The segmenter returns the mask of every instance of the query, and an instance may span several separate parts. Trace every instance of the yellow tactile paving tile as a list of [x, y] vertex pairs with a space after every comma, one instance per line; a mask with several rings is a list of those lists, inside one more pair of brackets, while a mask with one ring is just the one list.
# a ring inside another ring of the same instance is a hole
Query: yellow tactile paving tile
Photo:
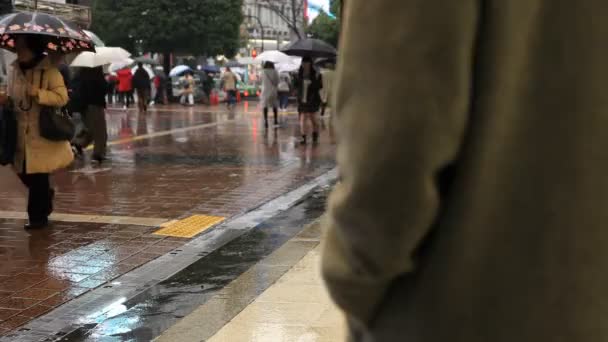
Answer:
[[191, 238], [212, 227], [225, 220], [224, 217], [201, 215], [193, 215], [193, 216], [180, 220], [166, 223], [162, 225], [162, 228], [155, 232], [154, 235], [170, 236], [175, 237]]

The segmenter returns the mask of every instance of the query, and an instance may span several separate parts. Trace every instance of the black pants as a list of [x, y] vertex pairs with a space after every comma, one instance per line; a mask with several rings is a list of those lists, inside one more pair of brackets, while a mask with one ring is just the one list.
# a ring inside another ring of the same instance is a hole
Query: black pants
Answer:
[[[277, 107], [273, 107], [274, 119], [274, 124], [277, 125], [278, 123], [278, 111]], [[267, 125], [268, 123], [268, 107], [264, 107], [263, 111], [265, 124]]]
[[54, 192], [50, 186], [50, 176], [46, 173], [39, 173], [37, 174], [19, 174], [19, 177], [25, 186], [29, 189], [28, 204], [28, 214], [30, 222], [42, 222], [48, 219], [48, 217], [52, 211], [52, 204]]
[[131, 106], [129, 105], [134, 102], [133, 96], [133, 92], [131, 91], [127, 91], [125, 92], [121, 92], [120, 94], [121, 100], [123, 103], [127, 108]]

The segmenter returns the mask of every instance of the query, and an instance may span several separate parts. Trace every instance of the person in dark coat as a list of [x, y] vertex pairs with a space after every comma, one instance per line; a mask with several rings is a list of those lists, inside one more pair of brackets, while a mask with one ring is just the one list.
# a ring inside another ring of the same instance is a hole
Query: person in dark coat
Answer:
[[114, 101], [114, 98], [116, 94], [117, 82], [117, 77], [109, 73], [105, 75], [106, 81], [108, 85], [107, 94], [107, 103], [111, 105]]
[[81, 68], [77, 77], [79, 90], [81, 110], [88, 133], [88, 137], [81, 147], [85, 147], [93, 141], [94, 147], [92, 158], [92, 162], [102, 163], [106, 157], [107, 141], [108, 139], [106, 117], [105, 119], [106, 97], [108, 84], [105, 78], [102, 67], [94, 68]]
[[322, 88], [322, 77], [314, 68], [311, 58], [303, 58], [301, 66], [299, 70], [297, 82], [298, 96], [298, 111], [300, 114], [300, 128], [302, 136], [301, 144], [305, 145], [307, 142], [307, 121], [311, 122], [313, 129], [312, 137], [315, 144], [318, 140], [319, 136], [319, 126], [316, 115], [320, 109], [321, 101], [320, 91]]
[[133, 88], [137, 91], [138, 99], [138, 104], [140, 112], [146, 112], [149, 101], [151, 90], [151, 79], [148, 73], [143, 67], [143, 63], [138, 63], [138, 67], [133, 77]]

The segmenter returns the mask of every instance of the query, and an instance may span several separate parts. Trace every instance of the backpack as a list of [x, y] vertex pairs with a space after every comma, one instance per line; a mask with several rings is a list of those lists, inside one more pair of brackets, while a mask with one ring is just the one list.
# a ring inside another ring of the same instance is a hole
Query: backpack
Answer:
[[285, 92], [289, 92], [290, 90], [290, 86], [286, 78], [285, 77], [281, 77], [278, 86], [278, 91]]

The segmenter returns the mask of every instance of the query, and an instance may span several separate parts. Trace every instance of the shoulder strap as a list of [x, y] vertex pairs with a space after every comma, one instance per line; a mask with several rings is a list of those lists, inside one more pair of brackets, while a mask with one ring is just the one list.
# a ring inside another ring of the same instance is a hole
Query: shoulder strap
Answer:
[[40, 74], [40, 82], [39, 89], [42, 89], [43, 85], [43, 81], [44, 71], [45, 70], [41, 69]]

